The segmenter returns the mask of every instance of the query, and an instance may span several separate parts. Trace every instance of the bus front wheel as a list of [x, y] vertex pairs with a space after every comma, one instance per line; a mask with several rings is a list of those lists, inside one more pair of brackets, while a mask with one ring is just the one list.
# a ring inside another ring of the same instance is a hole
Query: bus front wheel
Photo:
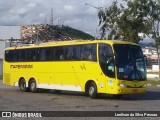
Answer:
[[19, 87], [22, 92], [26, 92], [27, 90], [26, 83], [24, 79], [21, 79], [19, 82]]
[[88, 92], [90, 97], [92, 98], [96, 98], [97, 96], [97, 87], [95, 83], [93, 82], [92, 81], [89, 85]]
[[35, 80], [31, 80], [29, 83], [29, 87], [30, 91], [34, 93], [35, 92], [37, 92], [37, 85]]

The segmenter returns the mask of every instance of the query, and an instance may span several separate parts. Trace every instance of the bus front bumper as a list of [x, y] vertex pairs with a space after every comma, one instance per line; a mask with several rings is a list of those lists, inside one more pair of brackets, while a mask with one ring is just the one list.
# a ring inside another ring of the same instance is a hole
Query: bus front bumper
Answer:
[[146, 87], [138, 88], [129, 88], [117, 87], [114, 91], [113, 95], [114, 94], [137, 94], [146, 93], [147, 89]]

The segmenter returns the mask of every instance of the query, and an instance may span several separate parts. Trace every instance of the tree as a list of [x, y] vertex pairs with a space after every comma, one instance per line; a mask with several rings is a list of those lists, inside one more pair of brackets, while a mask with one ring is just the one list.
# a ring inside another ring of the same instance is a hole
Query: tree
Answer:
[[152, 29], [150, 31], [148, 36], [150, 35], [155, 41], [155, 46], [157, 50], [158, 59], [159, 71], [159, 80], [160, 78], [160, 55], [159, 51], [160, 41], [160, 30], [159, 32], [160, 24], [160, 0], [153, 0], [155, 1], [151, 1], [150, 4], [151, 9], [149, 13], [150, 17], [150, 20], [152, 25]]
[[151, 37], [155, 39], [157, 37], [159, 37], [159, 29], [160, 13], [160, 0], [123, 0], [125, 3], [125, 5], [120, 4], [119, 5], [117, 1], [114, 1], [110, 7], [103, 9], [100, 10], [98, 15], [99, 17], [99, 24], [101, 27], [101, 35], [102, 39], [104, 37], [106, 32], [108, 32], [108, 39], [121, 39], [127, 41], [138, 43], [141, 39], [138, 35], [138, 33], [145, 33], [146, 35]]

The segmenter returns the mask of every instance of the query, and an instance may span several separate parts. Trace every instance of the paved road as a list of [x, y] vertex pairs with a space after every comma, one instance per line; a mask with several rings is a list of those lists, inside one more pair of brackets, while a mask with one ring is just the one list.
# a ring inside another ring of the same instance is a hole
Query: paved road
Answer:
[[[6, 86], [2, 84], [2, 81], [0, 81], [0, 111], [160, 111], [160, 88], [156, 87], [150, 87], [148, 88], [148, 92], [146, 94], [136, 95], [124, 95], [120, 100], [116, 100], [109, 96], [104, 95], [99, 97], [98, 99], [91, 99], [83, 93], [71, 92], [63, 92], [59, 94], [56, 94], [52, 91], [41, 91], [40, 93], [20, 92], [18, 87], [14, 87]], [[85, 120], [92, 119], [92, 118], [84, 118]], [[124, 118], [126, 119], [133, 119], [135, 118]], [[55, 118], [58, 119], [66, 119], [64, 118]], [[113, 118], [112, 119], [116, 120], [119, 118]], [[140, 119], [147, 119], [145, 118], [137, 118]], [[158, 120], [158, 118], [154, 118], [152, 119], [157, 119]], [[148, 118], [148, 120], [150, 119], [152, 118]], [[93, 118], [94, 119], [96, 120], [96, 118]], [[81, 118], [76, 118], [79, 119]], [[109, 118], [104, 118], [107, 119]]]

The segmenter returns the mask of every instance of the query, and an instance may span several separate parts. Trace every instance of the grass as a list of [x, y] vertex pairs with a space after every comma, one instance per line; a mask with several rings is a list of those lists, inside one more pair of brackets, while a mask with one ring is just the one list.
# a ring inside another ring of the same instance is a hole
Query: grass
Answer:
[[160, 80], [147, 80], [147, 83], [153, 85], [160, 85]]
[[147, 74], [159, 74], [159, 72], [147, 72]]

